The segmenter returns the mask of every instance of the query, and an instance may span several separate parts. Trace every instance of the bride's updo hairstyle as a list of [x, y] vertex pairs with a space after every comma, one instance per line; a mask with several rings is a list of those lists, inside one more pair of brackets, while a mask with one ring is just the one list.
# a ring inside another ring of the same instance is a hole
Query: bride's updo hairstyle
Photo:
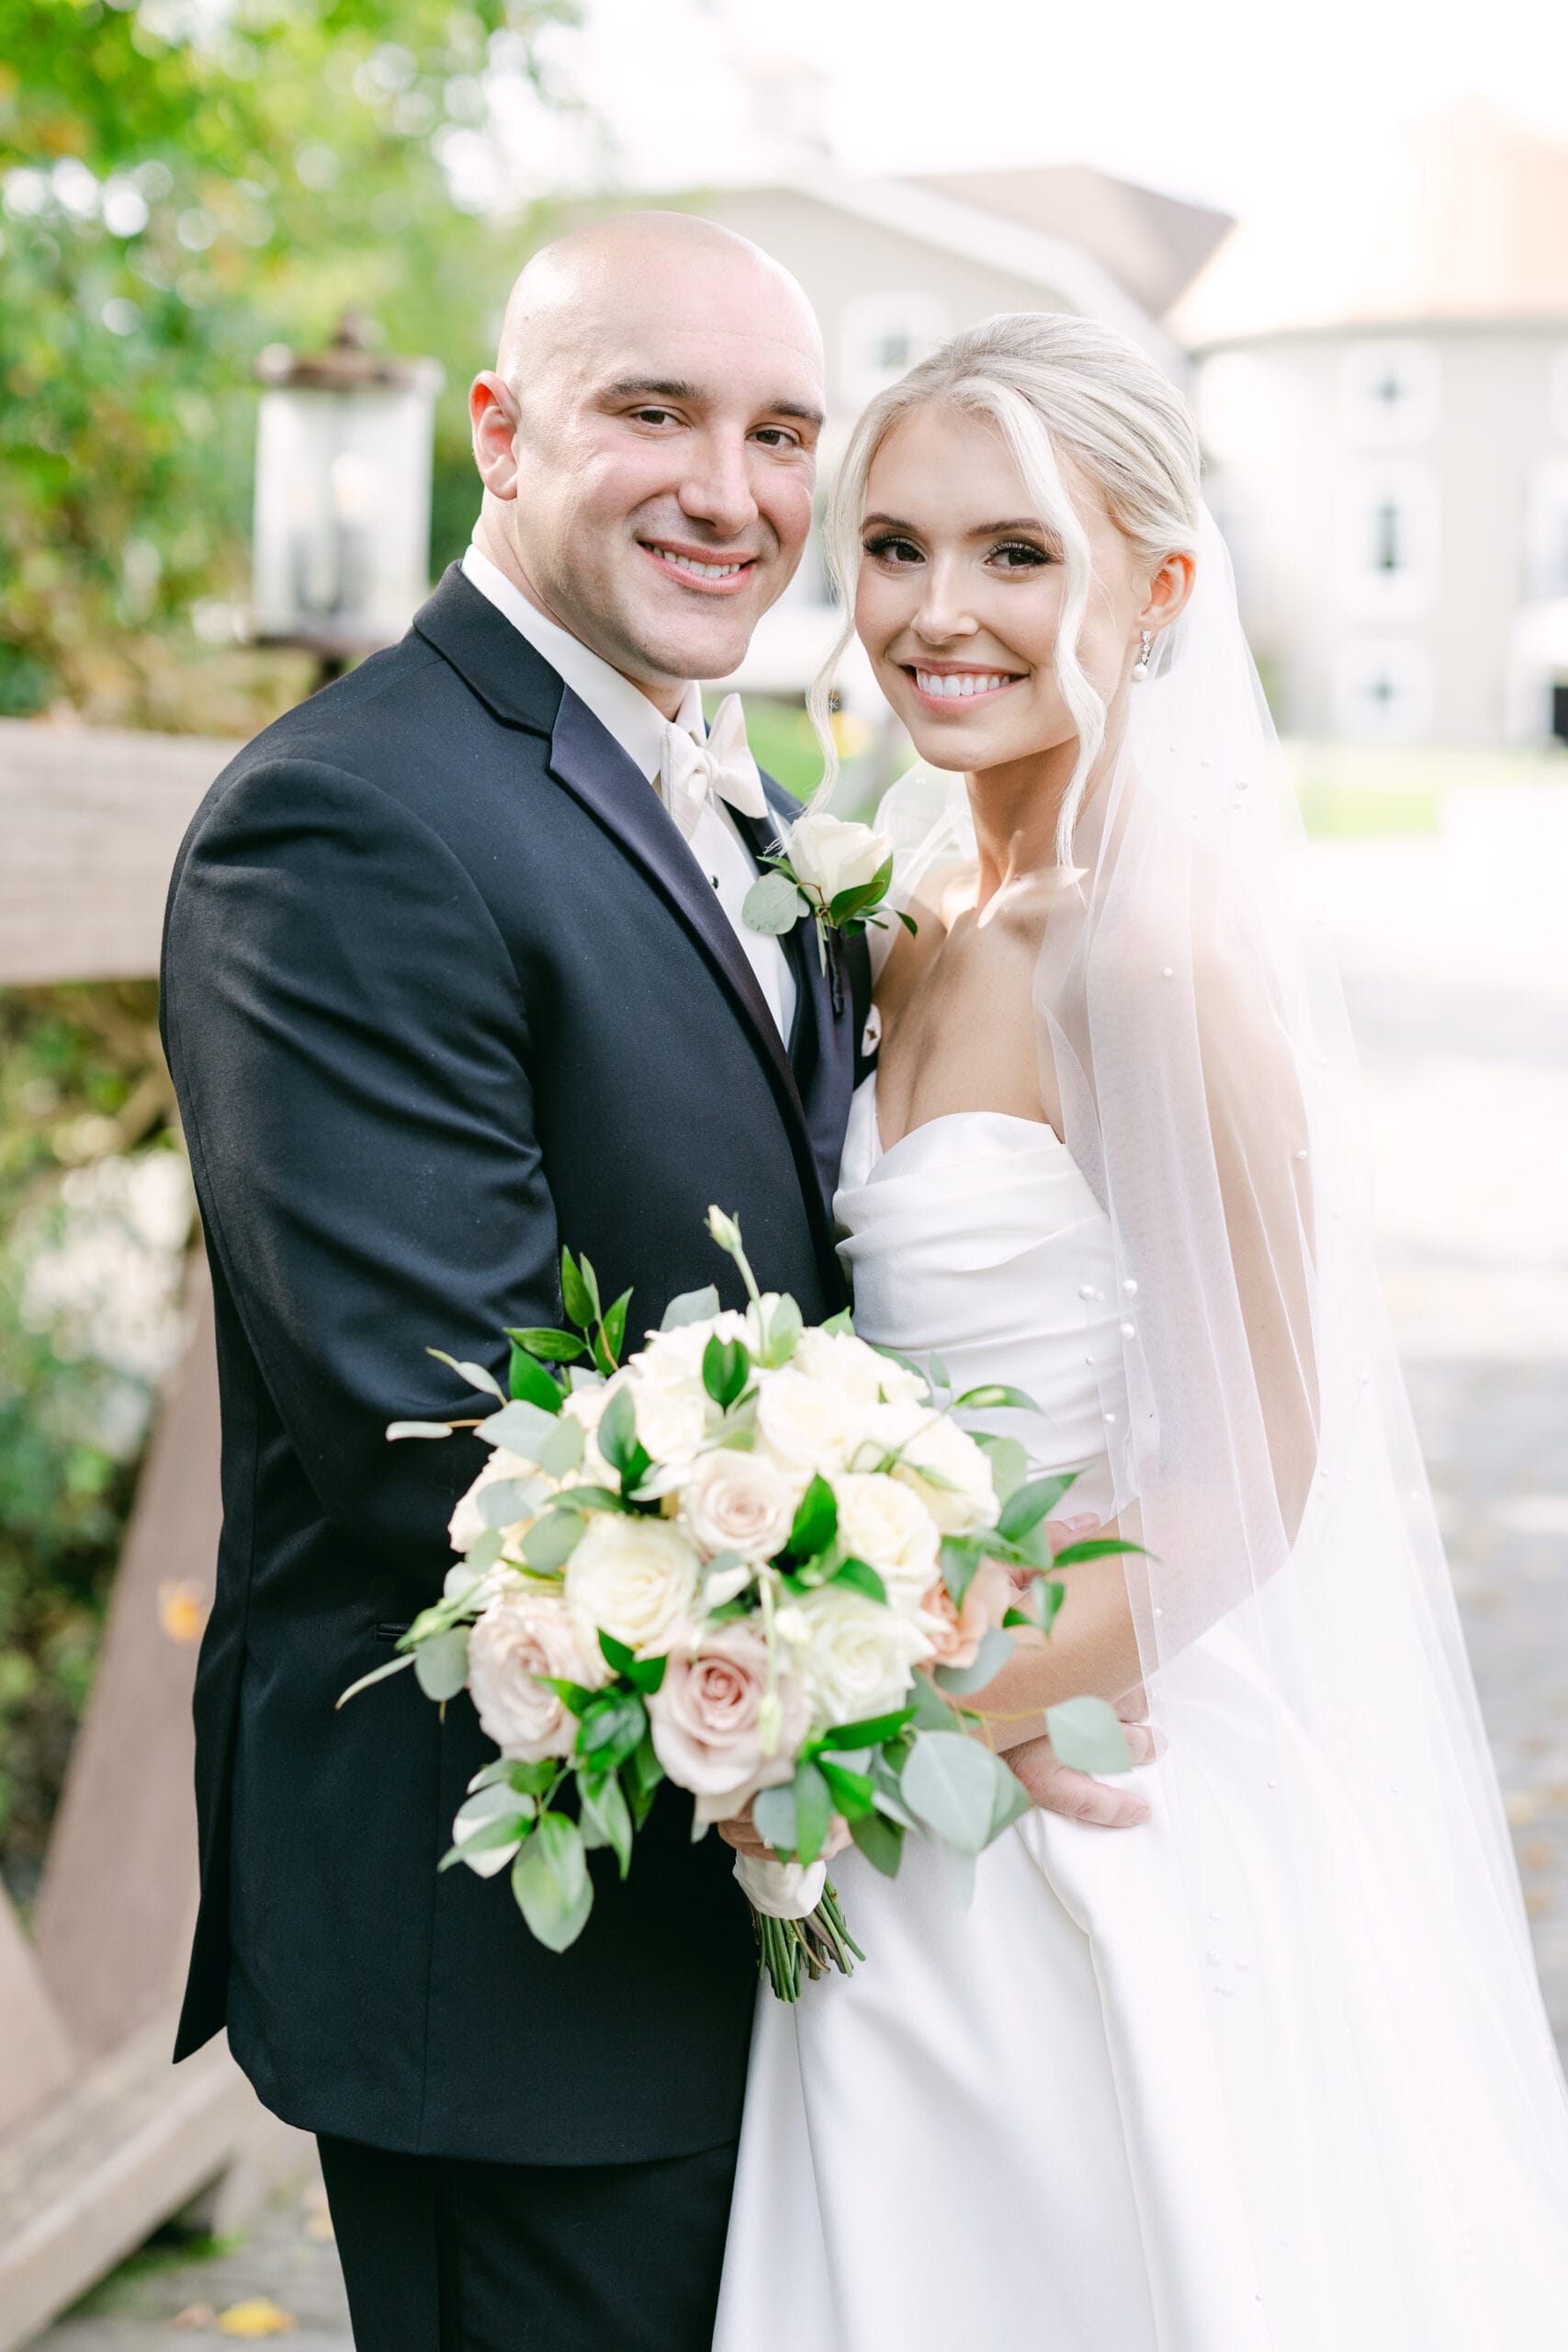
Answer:
[[[871, 402], [852, 432], [829, 502], [826, 528], [828, 571], [846, 611], [842, 631], [811, 687], [807, 707], [824, 751], [825, 772], [818, 800], [831, 793], [839, 764], [829, 713], [836, 666], [851, 638], [869, 471], [888, 431], [917, 411], [937, 404], [989, 420], [999, 433], [1023, 481], [1030, 507], [1062, 548], [1066, 586], [1055, 656], [1058, 688], [1077, 729], [1079, 752], [1058, 821], [1057, 854], [1066, 864], [1084, 792], [1105, 740], [1106, 707], [1080, 667], [1077, 650], [1091, 582], [1088, 538], [1063, 481], [1062, 459], [1067, 457], [1101, 492], [1112, 521], [1151, 566], [1176, 553], [1196, 553], [1201, 501], [1201, 460], [1194, 424], [1182, 394], [1150, 356], [1122, 332], [1092, 319], [1061, 313], [1000, 314], [954, 336]], [[1168, 663], [1179, 622], [1157, 638], [1156, 663]]]

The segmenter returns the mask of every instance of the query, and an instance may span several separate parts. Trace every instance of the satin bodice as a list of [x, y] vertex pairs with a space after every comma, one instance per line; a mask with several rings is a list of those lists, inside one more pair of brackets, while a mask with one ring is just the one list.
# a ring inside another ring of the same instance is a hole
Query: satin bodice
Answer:
[[1032, 1396], [1039, 1411], [987, 1413], [986, 1426], [1020, 1437], [1037, 1471], [1078, 1471], [1068, 1509], [1111, 1516], [1114, 1502], [1106, 1449], [1109, 1416], [1123, 1410], [1120, 1322], [1129, 1305], [1119, 1293], [1110, 1223], [1077, 1165], [1049, 1125], [998, 1113], [962, 1112], [926, 1122], [884, 1152], [877, 1130], [874, 1075], [864, 1080], [852, 1102], [835, 1205], [839, 1253], [852, 1283], [855, 1327], [863, 1338], [921, 1360], [939, 1356], [956, 1391], [1003, 1381]]

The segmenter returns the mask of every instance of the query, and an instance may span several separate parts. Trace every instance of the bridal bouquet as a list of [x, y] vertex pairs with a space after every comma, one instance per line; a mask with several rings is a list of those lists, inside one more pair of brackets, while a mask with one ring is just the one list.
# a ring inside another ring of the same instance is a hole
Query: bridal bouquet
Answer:
[[[389, 1438], [438, 1438], [475, 1427], [490, 1455], [450, 1522], [457, 1564], [388, 1661], [342, 1697], [412, 1665], [427, 1696], [443, 1704], [466, 1688], [500, 1756], [472, 1780], [443, 1864], [510, 1874], [513, 1895], [533, 1935], [559, 1951], [581, 1934], [594, 1899], [587, 1852], [609, 1848], [624, 1877], [659, 1783], [666, 1777], [694, 1797], [695, 1834], [748, 1808], [772, 1862], [737, 1861], [774, 1992], [795, 1999], [804, 1977], [860, 1958], [825, 1872], [828, 1849], [848, 1835], [872, 1865], [892, 1876], [910, 1832], [942, 1838], [964, 1869], [1029, 1803], [963, 1702], [1006, 1662], [1016, 1625], [1049, 1630], [1064, 1590], [1048, 1571], [1123, 1545], [1080, 1543], [1053, 1556], [1043, 1525], [1071, 1477], [1030, 1478], [1017, 1441], [964, 1429], [954, 1416], [1031, 1403], [1000, 1385], [950, 1397], [941, 1365], [927, 1373], [858, 1339], [847, 1313], [808, 1329], [793, 1298], [759, 1293], [734, 1221], [714, 1209], [708, 1228], [744, 1277], [750, 1306], [722, 1313], [713, 1288], [675, 1299], [642, 1350], [620, 1363], [630, 1293], [604, 1307], [592, 1267], [563, 1251], [563, 1301], [573, 1329], [513, 1331], [509, 1398], [479, 1364], [453, 1363], [467, 1383], [495, 1395], [498, 1408], [479, 1422], [392, 1423]], [[1057, 1752], [1089, 1770], [1124, 1770], [1130, 1759], [1114, 1711], [1091, 1698], [1050, 1711]]]

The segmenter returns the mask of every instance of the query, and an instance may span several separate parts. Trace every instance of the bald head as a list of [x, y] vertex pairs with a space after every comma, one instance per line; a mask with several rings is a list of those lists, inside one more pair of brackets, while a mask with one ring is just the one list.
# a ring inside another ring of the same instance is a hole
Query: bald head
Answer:
[[476, 541], [529, 599], [672, 713], [687, 681], [725, 678], [739, 665], [756, 621], [789, 582], [809, 533], [816, 447], [824, 412], [822, 339], [815, 316], [794, 277], [746, 238], [691, 214], [647, 211], [615, 216], [574, 231], [535, 254], [515, 281], [507, 305], [495, 370], [477, 378], [470, 397], [475, 452], [486, 493]]
[[821, 331], [805, 294], [791, 274], [752, 242], [698, 215], [647, 209], [592, 221], [540, 248], [525, 264], [510, 291], [499, 343], [495, 371], [520, 394], [570, 346], [581, 345], [586, 312], [615, 312], [626, 303], [690, 299], [705, 301], [716, 326], [721, 311], [737, 300], [747, 314], [756, 310], [821, 357]]

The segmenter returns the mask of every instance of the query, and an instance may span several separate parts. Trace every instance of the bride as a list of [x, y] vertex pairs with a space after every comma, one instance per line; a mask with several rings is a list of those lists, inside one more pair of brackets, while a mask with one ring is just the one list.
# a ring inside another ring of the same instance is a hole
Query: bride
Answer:
[[[877, 400], [858, 425], [835, 488], [831, 543], [853, 624], [924, 763], [889, 797], [898, 899], [918, 919], [880, 972], [881, 1067], [855, 1098], [836, 1210], [863, 1334], [946, 1366], [957, 1385], [1012, 1382], [1040, 1405], [1010, 1418], [1038, 1469], [1078, 1472], [1067, 1505], [1145, 1550], [1074, 1567], [1052, 1638], [1018, 1653], [976, 1702], [1041, 1804], [982, 1856], [967, 1903], [938, 1852], [911, 1840], [896, 1882], [848, 1851], [834, 1871], [868, 1961], [787, 2006], [759, 2000], [717, 2352], [1497, 2352], [1551, 2339], [1568, 2305], [1568, 2106], [1536, 1984], [1511, 1855], [1370, 1252], [1348, 1039], [1323, 932], [1299, 911], [1293, 820], [1180, 395], [1132, 344], [1089, 321], [1018, 314], [961, 334]], [[1143, 1685], [1160, 1752], [1123, 1782], [1122, 1829], [1069, 1817], [1041, 1712], [1083, 1690], [1123, 1702]]]

